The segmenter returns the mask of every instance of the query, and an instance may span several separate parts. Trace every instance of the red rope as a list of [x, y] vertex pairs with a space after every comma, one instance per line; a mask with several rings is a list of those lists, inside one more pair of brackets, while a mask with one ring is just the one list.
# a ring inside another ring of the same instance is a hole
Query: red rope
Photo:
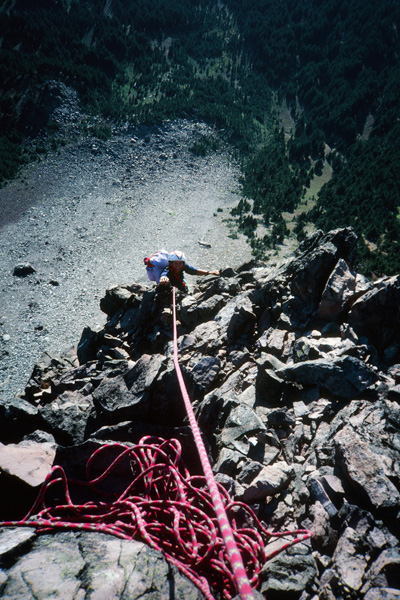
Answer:
[[254, 600], [254, 595], [244, 567], [242, 558], [238, 549], [231, 526], [228, 519], [212, 470], [197, 422], [192, 407], [191, 403], [183, 378], [178, 359], [177, 333], [176, 314], [176, 296], [175, 289], [173, 286], [173, 313], [174, 355], [174, 364], [181, 392], [200, 459], [217, 518], [219, 527], [224, 541], [228, 558], [236, 583], [241, 600]]
[[[213, 600], [216, 593], [229, 600], [236, 594], [236, 579], [227, 565], [224, 540], [219, 533], [219, 523], [204, 477], [191, 476], [181, 460], [181, 447], [177, 440], [164, 440], [147, 436], [136, 445], [107, 444], [95, 451], [88, 460], [86, 471], [86, 481], [68, 480], [62, 466], [55, 466], [44, 482], [34, 506], [22, 520], [2, 522], [0, 526], [34, 526], [41, 533], [57, 530], [84, 530], [104, 532], [128, 540], [142, 540], [157, 551], [163, 552], [169, 562], [173, 564], [201, 590], [207, 600]], [[231, 501], [225, 489], [217, 485], [222, 506], [231, 519], [231, 529], [246, 568], [251, 585], [256, 585], [261, 567], [270, 558], [287, 547], [310, 537], [310, 531], [301, 530], [273, 533], [263, 527], [251, 509], [243, 503]], [[282, 537], [287, 535], [296, 536], [268, 555], [264, 547], [272, 537]]]
[[[166, 440], [146, 436], [136, 446], [117, 443], [103, 445], [91, 455], [87, 463], [85, 481], [68, 479], [62, 467], [56, 465], [45, 480], [35, 504], [22, 520], [2, 522], [0, 526], [24, 526], [35, 527], [39, 533], [60, 530], [86, 530], [103, 532], [128, 540], [142, 540], [157, 551], [161, 551], [169, 562], [174, 565], [201, 590], [207, 600], [213, 600], [216, 594], [227, 600], [235, 596], [238, 589], [242, 599], [254, 599], [253, 587], [257, 586], [260, 569], [266, 561], [288, 547], [309, 538], [312, 534], [307, 530], [297, 530], [274, 533], [267, 530], [259, 521], [252, 510], [244, 503], [232, 501], [225, 489], [215, 481], [183, 380], [177, 357], [176, 315], [174, 309], [174, 360], [187, 411], [206, 477], [190, 475], [181, 459], [181, 445], [176, 439]], [[281, 547], [268, 554], [265, 547], [271, 538], [291, 536]]]
[[[178, 357], [176, 312], [176, 297], [175, 288], [173, 288], [173, 302], [174, 364], [190, 424], [202, 466], [205, 477], [217, 518], [219, 527], [222, 535], [226, 550], [227, 555], [241, 600], [254, 600], [254, 594], [243, 563], [242, 557], [235, 539], [235, 536], [229, 521], [220, 492], [220, 489], [216, 483], [198, 425], [193, 410], [180, 367]], [[303, 532], [306, 537], [310, 537], [310, 532]]]

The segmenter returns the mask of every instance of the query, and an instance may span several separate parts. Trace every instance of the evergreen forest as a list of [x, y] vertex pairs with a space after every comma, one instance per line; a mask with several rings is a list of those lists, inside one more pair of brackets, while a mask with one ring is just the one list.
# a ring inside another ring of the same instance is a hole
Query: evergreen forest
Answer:
[[[214, 126], [235, 150], [242, 166], [242, 197], [233, 212], [239, 229], [247, 235], [256, 258], [275, 250], [288, 235], [301, 240], [312, 228], [328, 229], [352, 225], [359, 237], [359, 270], [371, 276], [400, 273], [400, 64], [400, 4], [394, 0], [203, 0], [0, 0], [0, 184], [16, 176], [21, 166], [70, 141], [43, 106], [49, 101], [51, 84], [56, 80], [77, 91], [85, 117], [80, 124], [81, 133], [107, 138], [118, 124], [157, 124], [173, 118], [202, 119]], [[192, 150], [203, 154], [215, 149], [215, 139], [201, 139]]]

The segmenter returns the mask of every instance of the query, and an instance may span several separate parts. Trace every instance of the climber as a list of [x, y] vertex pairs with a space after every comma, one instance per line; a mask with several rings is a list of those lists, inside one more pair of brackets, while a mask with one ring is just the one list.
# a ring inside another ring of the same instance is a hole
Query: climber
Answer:
[[159, 282], [160, 285], [165, 285], [170, 284], [184, 292], [188, 292], [188, 287], [184, 277], [184, 273], [201, 276], [208, 275], [215, 275], [219, 276], [220, 272], [216, 270], [212, 271], [197, 269], [187, 264], [185, 256], [182, 251], [176, 250], [168, 255], [168, 264], [162, 272]]

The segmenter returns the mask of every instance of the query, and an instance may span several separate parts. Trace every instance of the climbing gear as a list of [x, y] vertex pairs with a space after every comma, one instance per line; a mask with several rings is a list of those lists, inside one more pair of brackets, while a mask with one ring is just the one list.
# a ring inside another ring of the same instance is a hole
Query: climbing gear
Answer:
[[149, 257], [144, 257], [143, 261], [146, 268], [148, 279], [151, 281], [156, 281], [156, 283], [159, 283], [160, 277], [162, 272], [168, 264], [168, 260], [169, 254], [167, 250], [163, 249], [159, 250]]
[[180, 277], [180, 275], [174, 271], [170, 270], [168, 275], [170, 282], [173, 287], [177, 287], [181, 291], [187, 293], [189, 292], [189, 288], [187, 283], [184, 277]]
[[[215, 513], [215, 508], [204, 477], [190, 475], [181, 459], [181, 447], [179, 441], [146, 436], [136, 445], [113, 443], [103, 445], [90, 456], [86, 466], [86, 481], [68, 480], [62, 466], [54, 466], [45, 481], [34, 505], [23, 520], [2, 522], [0, 527], [34, 526], [39, 534], [58, 530], [96, 531], [113, 535], [126, 540], [142, 540], [155, 550], [163, 552], [167, 560], [196, 585], [208, 600], [214, 600], [214, 593], [223, 592], [223, 599], [230, 600], [236, 593], [238, 584], [227, 563], [223, 537], [218, 533], [221, 523]], [[233, 502], [224, 488], [216, 483], [226, 514], [230, 516], [233, 536], [247, 570], [245, 583], [255, 586], [264, 563], [289, 547], [310, 537], [311, 533], [306, 530], [270, 532], [260, 522], [250, 507], [241, 502]], [[267, 554], [265, 547], [270, 539], [289, 536], [298, 536]], [[76, 494], [81, 499], [86, 490], [88, 499], [86, 503], [75, 504], [71, 498]], [[254, 598], [248, 594], [241, 583], [241, 600]]]
[[[264, 527], [247, 504], [232, 501], [224, 488], [215, 481], [202, 439], [184, 382], [178, 359], [175, 289], [173, 287], [173, 329], [174, 363], [182, 395], [205, 476], [191, 476], [181, 460], [181, 447], [178, 441], [146, 436], [137, 444], [112, 443], [103, 445], [90, 456], [86, 466], [86, 481], [69, 480], [61, 466], [54, 466], [46, 479], [32, 508], [22, 520], [2, 522], [0, 526], [22, 526], [35, 527], [38, 533], [60, 530], [84, 530], [104, 532], [128, 540], [142, 540], [155, 550], [163, 552], [167, 560], [174, 565], [200, 589], [207, 600], [214, 600], [214, 594], [222, 594], [223, 600], [230, 600], [239, 592], [241, 600], [255, 600], [255, 592], [251, 589], [257, 585], [259, 573], [264, 563], [290, 546], [310, 538], [312, 533], [305, 529], [272, 533]], [[267, 543], [272, 538], [282, 538], [288, 536], [296, 536], [268, 553]], [[79, 505], [72, 500], [74, 496], [80, 499]]]
[[173, 288], [173, 312], [174, 352], [174, 364], [182, 396], [191, 428], [211, 497], [216, 514], [218, 523], [225, 545], [229, 561], [238, 589], [241, 600], [254, 600], [254, 595], [243, 564], [243, 561], [234, 538], [234, 535], [225, 510], [221, 495], [212, 472], [212, 470], [190, 400], [183, 378], [178, 359], [175, 292], [175, 288]]
[[178, 250], [175, 250], [169, 254], [168, 257], [168, 262], [182, 261], [182, 262], [186, 263], [186, 258], [183, 252]]
[[[215, 480], [207, 454], [183, 378], [178, 359], [177, 330], [176, 315], [175, 288], [173, 288], [173, 332], [174, 364], [182, 396], [193, 435], [198, 452], [216, 516], [225, 546], [226, 553], [233, 573], [235, 583], [240, 596], [241, 600], [256, 600], [244, 566], [242, 557], [237, 546], [234, 533], [230, 524], [221, 494], [221, 489]], [[309, 538], [312, 534], [307, 530], [297, 530], [290, 532], [285, 532], [281, 534], [272, 534], [268, 532], [269, 535], [274, 535], [301, 534], [301, 537], [291, 541], [285, 547], [289, 546]], [[240, 505], [240, 503], [232, 503], [236, 505]], [[279, 552], [284, 549], [281, 548], [277, 551]]]
[[[219, 525], [205, 479], [201, 476], [191, 476], [181, 459], [181, 447], [179, 441], [146, 436], [137, 444], [108, 443], [93, 452], [86, 464], [86, 481], [69, 480], [61, 466], [54, 466], [44, 483], [33, 507], [22, 521], [1, 522], [0, 526], [20, 526], [35, 527], [38, 533], [47, 533], [59, 530], [94, 531], [110, 534], [123, 539], [143, 541], [152, 548], [163, 553], [168, 561], [199, 588], [207, 600], [215, 600], [214, 594], [221, 594], [225, 600], [231, 600], [237, 592], [237, 584], [227, 562], [224, 541], [219, 532]], [[272, 533], [262, 525], [250, 507], [240, 502], [233, 502], [224, 488], [217, 483], [222, 502], [230, 519], [235, 542], [240, 551], [251, 585], [256, 587], [259, 573], [265, 562], [291, 546], [310, 537], [310, 531], [301, 530]], [[296, 537], [268, 554], [265, 547], [270, 540], [290, 535]], [[72, 500], [74, 496], [80, 499], [79, 505]], [[242, 598], [249, 600], [253, 596], [244, 596], [242, 587]]]

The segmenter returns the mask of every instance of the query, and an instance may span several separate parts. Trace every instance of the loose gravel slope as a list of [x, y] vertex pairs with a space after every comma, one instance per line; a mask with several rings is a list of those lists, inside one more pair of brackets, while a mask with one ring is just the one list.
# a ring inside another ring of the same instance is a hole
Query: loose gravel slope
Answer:
[[[225, 220], [230, 208], [238, 202], [239, 169], [227, 152], [221, 151], [205, 157], [196, 156], [189, 150], [194, 141], [210, 131], [204, 124], [180, 121], [168, 123], [165, 127], [122, 132], [106, 142], [90, 139], [76, 143], [26, 169], [20, 178], [0, 190], [0, 394], [8, 399], [22, 390], [36, 362], [43, 352], [57, 354], [78, 343], [82, 329], [87, 325], [93, 328], [101, 327], [105, 318], [99, 310], [99, 301], [107, 288], [116, 284], [147, 281], [142, 261], [144, 256], [162, 247], [183, 249], [191, 264], [200, 268], [236, 267], [250, 258], [250, 251], [243, 236], [231, 240]], [[26, 277], [13, 276], [15, 265], [29, 262], [36, 272]]]

